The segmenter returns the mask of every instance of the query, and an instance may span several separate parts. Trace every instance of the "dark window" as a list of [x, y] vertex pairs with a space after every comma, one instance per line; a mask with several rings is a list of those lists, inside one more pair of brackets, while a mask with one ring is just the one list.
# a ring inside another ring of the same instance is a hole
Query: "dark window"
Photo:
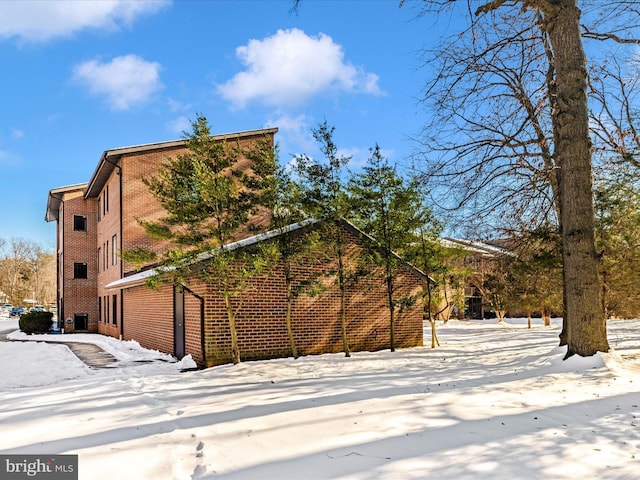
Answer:
[[87, 264], [83, 263], [75, 262], [74, 265], [74, 278], [77, 279], [84, 279], [88, 278]]
[[101, 200], [102, 199], [98, 198], [97, 207], [97, 212], [98, 216], [97, 217], [98, 221], [100, 221], [102, 216], [102, 211]]
[[102, 297], [98, 297], [98, 317], [99, 315], [98, 321], [101, 322], [102, 322]]
[[97, 267], [98, 273], [100, 270], [101, 260], [102, 250], [100, 246], [98, 249]]
[[117, 251], [116, 244], [117, 238], [115, 234], [112, 238], [111, 248], [112, 252], [112, 265], [116, 265], [117, 263]]
[[87, 330], [88, 328], [88, 314], [84, 313], [78, 313], [74, 314], [74, 329], [77, 330]]
[[112, 295], [112, 321], [113, 325], [117, 325], [117, 295]]
[[74, 231], [87, 231], [87, 217], [82, 215], [74, 215], [73, 218], [74, 225], [73, 227]]

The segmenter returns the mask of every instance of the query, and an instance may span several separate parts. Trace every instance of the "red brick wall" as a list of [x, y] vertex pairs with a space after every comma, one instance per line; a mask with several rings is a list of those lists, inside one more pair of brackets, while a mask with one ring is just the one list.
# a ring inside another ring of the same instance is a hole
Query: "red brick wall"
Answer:
[[[285, 324], [286, 296], [283, 266], [279, 265], [271, 275], [254, 278], [242, 297], [243, 304], [236, 319], [242, 360], [277, 358], [291, 355]], [[347, 326], [349, 344], [351, 351], [371, 351], [389, 348], [389, 315], [382, 267], [377, 267], [348, 287]], [[321, 277], [326, 290], [317, 296], [300, 295], [294, 305], [292, 323], [296, 345], [301, 355], [342, 352], [341, 325], [339, 315], [341, 297], [333, 276]], [[206, 286], [194, 279], [188, 287], [205, 299], [206, 361], [201, 358], [199, 301], [185, 291], [185, 319], [186, 351], [198, 362], [208, 366], [231, 362], [231, 346], [227, 315], [223, 299], [212, 285]], [[125, 290], [125, 338], [133, 338], [143, 345], [173, 354], [172, 289], [165, 285], [161, 292], [153, 292], [142, 286]], [[415, 295], [417, 301], [413, 307], [396, 314], [395, 347], [400, 348], [422, 345], [422, 304], [420, 299], [421, 279], [413, 270], [403, 266], [396, 279], [397, 289], [396, 298], [405, 295]], [[297, 283], [301, 282], [317, 272], [329, 272], [335, 269], [335, 261], [311, 261], [296, 267]], [[361, 239], [353, 233], [348, 233], [347, 255], [352, 259], [351, 267], [363, 247]]]
[[[64, 196], [58, 222], [59, 233], [61, 239], [60, 266], [58, 282], [63, 300], [63, 308], [59, 310], [59, 324], [62, 328], [62, 321], [69, 318], [73, 319], [75, 314], [88, 314], [88, 331], [97, 333], [98, 327], [96, 292], [96, 278], [97, 270], [95, 249], [97, 232], [95, 218], [96, 203], [92, 200], [85, 200], [81, 192], [73, 192]], [[74, 215], [85, 215], [87, 219], [87, 231], [73, 231]], [[74, 279], [74, 266], [76, 262], [87, 264], [87, 279]], [[74, 324], [65, 322], [64, 327], [66, 332], [74, 332]]]
[[123, 290], [122, 294], [124, 309], [124, 326], [123, 340], [136, 340], [144, 347], [172, 354], [174, 353], [173, 298], [173, 287], [169, 284], [163, 284], [156, 290], [149, 289], [145, 286], [141, 286]]
[[[137, 247], [148, 249], [161, 254], [169, 245], [150, 238], [139, 224], [137, 220], [156, 221], [163, 215], [164, 210], [143, 182], [143, 178], [151, 178], [156, 174], [160, 166], [168, 159], [186, 151], [185, 147], [175, 147], [128, 155], [119, 160], [122, 170], [123, 194], [122, 199], [123, 233], [123, 242], [122, 249], [131, 250]], [[124, 264], [123, 269], [124, 274], [135, 270], [134, 265]]]
[[[95, 248], [96, 243], [95, 202], [91, 200], [85, 200], [83, 196], [71, 195], [62, 202], [62, 214], [59, 218], [59, 225], [62, 230], [62, 258], [59, 282], [62, 286], [61, 292], [64, 303], [63, 308], [59, 314], [60, 327], [64, 318], [65, 322], [65, 332], [74, 332], [74, 324], [66, 322], [69, 317], [73, 320], [75, 314], [88, 314], [88, 332], [98, 332], [98, 313], [96, 301], [96, 280], [97, 270]], [[87, 219], [87, 231], [73, 231], [73, 215], [85, 215]], [[76, 262], [87, 264], [87, 279], [74, 278], [74, 266]]]
[[[112, 173], [99, 194], [99, 204], [100, 210], [97, 223], [97, 242], [95, 250], [98, 266], [97, 294], [101, 301], [102, 310], [98, 329], [99, 333], [109, 335], [118, 338], [120, 334], [121, 311], [120, 306], [120, 292], [105, 289], [105, 285], [121, 278], [121, 261], [119, 255], [121, 238], [120, 223], [120, 172], [117, 167]], [[114, 319], [113, 295], [116, 295], [115, 324]], [[113, 241], [115, 235], [115, 246]], [[114, 258], [114, 247], [116, 254]]]
[[[282, 265], [271, 276], [252, 279], [251, 284], [244, 295], [243, 304], [236, 319], [241, 356], [244, 360], [275, 358], [291, 355], [285, 324], [286, 290]], [[390, 348], [390, 323], [383, 268], [371, 266], [368, 274], [347, 286], [347, 336], [351, 351], [372, 351]], [[340, 292], [333, 275], [319, 277], [326, 290], [317, 296], [301, 295], [296, 299], [292, 315], [292, 326], [297, 349], [301, 355], [343, 352], [340, 315]], [[396, 297], [413, 295], [417, 304], [401, 313], [396, 310], [395, 327], [395, 347], [400, 348], [422, 345], [422, 305], [420, 295], [421, 288], [420, 277], [404, 266], [396, 278]], [[211, 333], [207, 338], [208, 364], [225, 363], [231, 361], [231, 346], [226, 313], [222, 296], [210, 291], [206, 295], [206, 313], [207, 327]], [[297, 281], [302, 281], [319, 270], [325, 272], [336, 271], [336, 261], [311, 263], [298, 266]], [[351, 258], [350, 267], [355, 270], [355, 260], [363, 248], [361, 241], [355, 234], [347, 233], [347, 256]]]
[[[151, 179], [167, 160], [187, 152], [185, 147], [179, 146], [126, 155], [121, 158], [120, 165], [122, 169], [123, 193], [122, 201], [123, 209], [123, 250], [130, 250], [139, 247], [151, 250], [159, 254], [170, 248], [170, 244], [149, 238], [137, 220], [156, 221], [164, 215], [164, 209], [151, 193], [141, 179]], [[239, 145], [243, 148], [249, 148], [251, 144], [255, 142], [257, 137], [250, 137], [241, 138]], [[245, 159], [241, 159], [234, 168], [241, 170], [247, 170], [250, 166], [249, 161]], [[136, 266], [125, 264], [123, 270], [125, 274], [133, 272]], [[252, 236], [255, 232], [244, 232], [240, 237]]]

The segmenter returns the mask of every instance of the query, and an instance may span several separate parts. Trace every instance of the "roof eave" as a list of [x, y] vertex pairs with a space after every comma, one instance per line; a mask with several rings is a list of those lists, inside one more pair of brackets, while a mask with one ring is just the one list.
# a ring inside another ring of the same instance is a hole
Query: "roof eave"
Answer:
[[[183, 146], [185, 143], [185, 139], [175, 140], [115, 148], [104, 151], [90, 180], [86, 191], [85, 198], [89, 198], [97, 196], [100, 192], [106, 181], [118, 164], [120, 157], [124, 155], [156, 150]], [[263, 135], [274, 134], [278, 131], [277, 127], [213, 135], [212, 138], [215, 140], [232, 139]]]
[[58, 220], [59, 207], [62, 200], [62, 195], [71, 191], [83, 190], [87, 187], [88, 183], [82, 183], [62, 187], [58, 187], [50, 190], [48, 195], [47, 206], [45, 216], [45, 221], [49, 222]]

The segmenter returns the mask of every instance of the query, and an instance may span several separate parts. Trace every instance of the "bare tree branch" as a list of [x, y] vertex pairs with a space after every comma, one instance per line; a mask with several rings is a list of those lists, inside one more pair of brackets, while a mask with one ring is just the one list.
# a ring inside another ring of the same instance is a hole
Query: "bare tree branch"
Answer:
[[640, 39], [628, 38], [623, 38], [613, 33], [603, 33], [595, 32], [591, 30], [585, 25], [581, 25], [582, 31], [582, 37], [586, 38], [604, 41], [607, 40], [612, 40], [618, 43], [623, 44], [640, 44]]

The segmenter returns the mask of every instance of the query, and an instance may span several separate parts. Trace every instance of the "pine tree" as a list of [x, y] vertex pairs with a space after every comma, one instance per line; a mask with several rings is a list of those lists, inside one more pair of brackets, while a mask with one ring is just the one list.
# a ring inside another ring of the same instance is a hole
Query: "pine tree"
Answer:
[[[294, 182], [286, 168], [279, 166], [276, 171], [274, 178], [273, 196], [269, 204], [271, 211], [271, 226], [279, 233], [274, 240], [275, 252], [279, 261], [283, 266], [286, 296], [285, 322], [291, 351], [294, 358], [298, 358], [299, 354], [295, 341], [292, 324], [292, 316], [294, 303], [300, 294], [315, 292], [318, 288], [317, 275], [312, 273], [303, 276], [297, 273], [295, 265], [311, 263], [324, 256], [324, 251], [318, 230], [313, 228], [315, 220], [306, 217], [302, 207], [302, 193], [299, 185]], [[291, 226], [297, 223], [301, 228], [295, 231], [291, 231]]]
[[396, 298], [396, 290], [394, 282], [401, 260], [397, 253], [405, 251], [415, 238], [414, 232], [425, 223], [425, 211], [421, 208], [422, 197], [415, 182], [410, 183], [401, 177], [382, 154], [378, 145], [371, 150], [371, 154], [363, 171], [352, 178], [349, 185], [355, 223], [378, 242], [380, 248], [379, 253], [369, 257], [374, 264], [382, 266], [384, 270], [390, 326], [390, 350], [395, 352], [395, 313], [398, 307], [412, 300], [405, 298]]
[[[159, 258], [158, 271], [170, 275], [175, 282], [186, 282], [194, 274], [193, 263], [198, 262], [201, 267], [196, 271], [200, 279], [215, 286], [224, 300], [231, 339], [231, 355], [233, 363], [239, 363], [241, 359], [236, 326], [237, 314], [242, 305], [241, 295], [252, 277], [266, 272], [273, 264], [273, 249], [267, 243], [250, 251], [245, 248], [229, 248], [228, 244], [258, 228], [255, 221], [256, 215], [266, 201], [266, 196], [271, 194], [270, 184], [275, 168], [275, 150], [269, 137], [258, 141], [249, 149], [242, 149], [238, 143], [213, 138], [206, 117], [199, 116], [192, 124], [193, 132], [185, 135], [184, 140], [188, 151], [164, 163], [157, 175], [144, 181], [167, 213], [160, 220], [141, 222], [148, 234], [155, 238], [169, 241], [173, 245]], [[124, 259], [142, 256], [148, 260], [150, 252], [123, 252]], [[250, 166], [241, 168], [241, 162], [247, 160]]]
[[608, 317], [614, 316], [632, 318], [640, 314], [640, 290], [637, 279], [640, 274], [640, 247], [637, 240], [640, 235], [640, 196], [637, 186], [637, 181], [627, 165], [616, 166], [609, 164], [601, 171], [596, 183], [595, 196], [596, 218], [596, 236], [601, 257], [600, 269], [603, 306]]
[[351, 158], [339, 154], [333, 139], [335, 128], [329, 126], [326, 121], [312, 131], [314, 138], [318, 143], [324, 157], [323, 161], [316, 160], [306, 154], [295, 156], [295, 171], [299, 179], [305, 212], [311, 217], [321, 222], [323, 241], [332, 252], [337, 261], [336, 281], [340, 292], [340, 320], [343, 349], [346, 357], [350, 357], [350, 350], [347, 332], [347, 308], [346, 295], [347, 283], [351, 280], [347, 264], [345, 235], [342, 224], [349, 211], [348, 195], [345, 178], [346, 174], [346, 166]]

